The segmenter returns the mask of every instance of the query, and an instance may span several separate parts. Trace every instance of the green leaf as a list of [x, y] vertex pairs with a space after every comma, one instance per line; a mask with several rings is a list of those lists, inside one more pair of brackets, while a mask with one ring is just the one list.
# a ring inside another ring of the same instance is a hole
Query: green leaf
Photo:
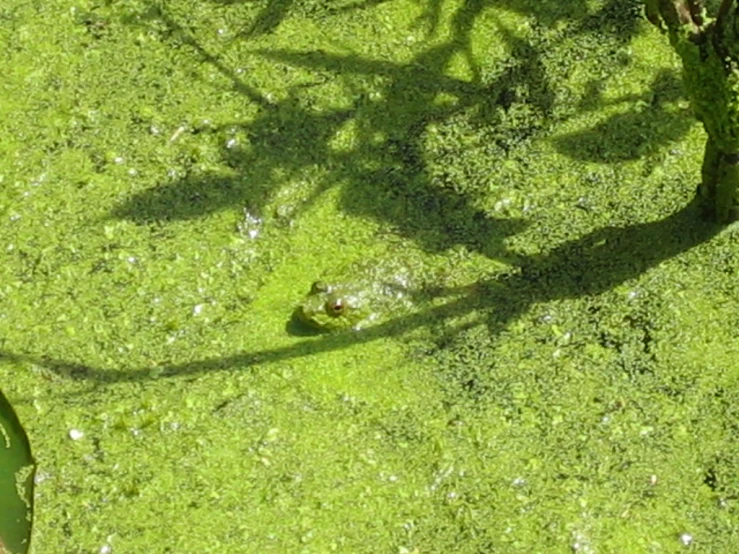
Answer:
[[14, 410], [0, 390], [0, 554], [25, 554], [29, 548], [32, 523], [33, 507], [33, 482], [35, 466], [31, 453], [29, 440]]

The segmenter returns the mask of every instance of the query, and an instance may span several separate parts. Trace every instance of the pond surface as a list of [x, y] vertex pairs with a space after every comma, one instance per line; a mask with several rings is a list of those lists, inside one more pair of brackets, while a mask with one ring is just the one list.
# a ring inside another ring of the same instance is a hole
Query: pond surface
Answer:
[[[688, 542], [707, 552], [736, 552], [737, 445], [736, 228], [718, 229], [703, 221], [691, 201], [698, 181], [704, 136], [681, 95], [676, 57], [635, 8], [619, 12], [612, 2], [443, 1], [325, 2], [320, 0], [123, 2], [10, 2], [0, 8], [0, 36], [6, 45], [0, 119], [0, 371], [2, 387], [26, 427], [38, 462], [33, 552], [270, 552], [281, 553], [678, 552]], [[365, 283], [370, 290], [389, 280], [374, 269], [403, 265], [402, 305], [330, 333], [295, 333], [290, 320], [315, 281]]]

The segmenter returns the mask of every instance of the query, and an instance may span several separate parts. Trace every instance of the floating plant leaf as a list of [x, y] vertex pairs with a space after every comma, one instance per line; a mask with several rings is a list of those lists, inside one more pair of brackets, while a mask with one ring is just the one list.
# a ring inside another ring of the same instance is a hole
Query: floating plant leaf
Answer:
[[0, 390], [0, 554], [25, 554], [29, 548], [32, 523], [33, 501], [33, 479], [35, 466], [31, 453], [29, 440], [14, 410]]

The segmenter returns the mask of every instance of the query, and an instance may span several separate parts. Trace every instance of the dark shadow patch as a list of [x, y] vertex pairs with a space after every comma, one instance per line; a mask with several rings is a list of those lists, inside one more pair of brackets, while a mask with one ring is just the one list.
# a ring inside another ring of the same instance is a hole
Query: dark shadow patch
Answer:
[[606, 84], [601, 81], [593, 81], [588, 84], [587, 91], [580, 103], [582, 110], [593, 111], [609, 105], [622, 104], [633, 104], [638, 108], [625, 113], [614, 115], [593, 128], [555, 138], [554, 143], [560, 152], [575, 159], [605, 163], [623, 162], [636, 159], [653, 152], [685, 135], [696, 122], [689, 113], [669, 109], [667, 104], [672, 103], [682, 97], [681, 83], [673, 71], [663, 70], [657, 74], [648, 91], [640, 95], [629, 95], [605, 102], [600, 95]]
[[[561, 245], [548, 253], [524, 259], [518, 269], [498, 279], [484, 280], [473, 287], [433, 290], [438, 300], [448, 296], [452, 300], [355, 332], [326, 334], [281, 348], [194, 361], [181, 364], [164, 364], [155, 369], [156, 378], [179, 377], [207, 372], [238, 369], [251, 370], [262, 364], [346, 348], [391, 336], [399, 336], [418, 328], [434, 325], [446, 319], [465, 315], [475, 311], [481, 313], [480, 323], [486, 323], [492, 338], [496, 337], [533, 305], [568, 298], [579, 298], [600, 294], [626, 281], [637, 277], [650, 268], [709, 240], [725, 227], [703, 218], [700, 199], [696, 198], [683, 208], [661, 220], [622, 227], [607, 227]], [[108, 384], [125, 381], [142, 381], [153, 378], [151, 367], [110, 370], [92, 367], [74, 362], [6, 352], [0, 352], [0, 360], [37, 363], [64, 377]], [[482, 383], [468, 379], [471, 397], [485, 388]], [[470, 328], [470, 324], [459, 329], [464, 331]]]
[[298, 314], [298, 310], [297, 307], [286, 324], [285, 329], [286, 333], [292, 336], [301, 337], [318, 336], [325, 333], [325, 331], [310, 325], [303, 321]]
[[253, 22], [239, 34], [245, 38], [255, 38], [273, 32], [288, 15], [295, 1], [296, 0], [271, 0], [260, 12]]
[[[524, 229], [523, 222], [496, 218], [476, 207], [480, 193], [456, 176], [431, 176], [424, 140], [429, 128], [458, 120], [489, 133], [491, 158], [498, 159], [548, 130], [556, 99], [544, 62], [552, 38], [544, 36], [542, 44], [519, 36], [499, 23], [499, 32], [511, 55], [498, 69], [484, 76], [471, 51], [471, 31], [482, 11], [500, 7], [531, 16], [537, 26], [562, 19], [574, 21], [566, 36], [600, 32], [607, 40], [623, 41], [637, 31], [632, 2], [610, 3], [593, 13], [585, 3], [472, 0], [457, 9], [450, 20], [453, 36], [445, 43], [431, 47], [406, 64], [314, 51], [258, 50], [254, 53], [281, 64], [312, 71], [316, 85], [338, 77], [359, 88], [351, 108], [315, 110], [304, 91], [313, 84], [293, 86], [286, 99], [275, 103], [246, 83], [215, 54], [206, 50], [190, 33], [155, 5], [138, 18], [164, 28], [163, 38], [192, 47], [205, 63], [211, 64], [233, 83], [233, 87], [261, 109], [252, 122], [234, 122], [208, 133], [224, 133], [228, 126], [247, 138], [245, 146], [222, 149], [222, 163], [235, 172], [227, 176], [189, 172], [185, 179], [137, 194], [114, 210], [112, 216], [140, 221], [188, 219], [226, 208], [246, 205], [259, 213], [278, 184], [316, 167], [326, 171], [308, 201], [294, 210], [296, 216], [327, 188], [341, 185], [341, 200], [344, 211], [385, 222], [395, 231], [417, 241], [425, 249], [436, 252], [459, 244], [493, 257], [505, 257], [504, 239]], [[648, 146], [673, 138], [684, 129], [660, 109], [660, 99], [647, 116], [660, 125], [636, 127], [640, 120], [617, 118], [606, 128], [560, 139], [561, 148], [573, 157], [631, 159]], [[253, 33], [269, 32], [302, 3], [297, 0], [276, 0], [269, 2], [252, 24]], [[348, 151], [335, 151], [329, 143], [349, 120], [357, 128], [356, 146]], [[468, 81], [447, 76], [447, 70], [454, 57], [462, 54], [474, 76]], [[442, 4], [434, 0], [427, 5], [431, 26], [438, 24]], [[341, 5], [335, 9], [356, 9], [378, 4], [380, 0]], [[603, 132], [618, 137], [601, 151]], [[436, 103], [440, 94], [455, 99], [450, 103]], [[376, 84], [372, 95], [364, 88], [368, 80]], [[602, 29], [608, 20], [611, 25], [605, 34]]]
[[[498, 88], [538, 89], [533, 98], [510, 100], [518, 102], [536, 101], [549, 87], [535, 48], [501, 27], [502, 36], [510, 43], [515, 62], [491, 83], [481, 83], [474, 59], [469, 61], [477, 77], [471, 82], [446, 76], [446, 68], [457, 51], [469, 53], [469, 32], [484, 3], [473, 2], [459, 10], [454, 16], [455, 37], [448, 43], [424, 51], [408, 64], [363, 59], [359, 56], [273, 50], [256, 52], [276, 63], [300, 67], [315, 72], [319, 84], [336, 75], [352, 79], [377, 78], [382, 85], [381, 101], [373, 99], [365, 92], [360, 92], [351, 108], [316, 111], [302, 92], [306, 86], [293, 87], [287, 99], [273, 104], [243, 82], [214, 55], [206, 51], [183, 28], [163, 14], [159, 15], [180, 43], [188, 44], [235, 83], [234, 87], [262, 107], [258, 117], [247, 123], [235, 122], [207, 132], [223, 133], [226, 128], [236, 129], [249, 143], [242, 148], [223, 149], [222, 161], [236, 172], [234, 177], [189, 174], [183, 181], [139, 193], [113, 211], [113, 216], [143, 222], [161, 219], [187, 219], [236, 205], [247, 205], [259, 213], [275, 185], [314, 167], [327, 168], [328, 174], [316, 187], [313, 198], [327, 188], [342, 183], [342, 207], [348, 212], [390, 223], [394, 229], [435, 252], [460, 243], [491, 256], [502, 255], [504, 237], [523, 229], [523, 222], [499, 220], [475, 207], [475, 195], [455, 188], [457, 184], [432, 182], [427, 173], [422, 133], [429, 127], [490, 100], [506, 96]], [[329, 142], [350, 118], [357, 128], [358, 146], [349, 151], [334, 151]], [[453, 106], [434, 106], [437, 95], [445, 93], [458, 98]], [[552, 98], [539, 106], [547, 110]], [[491, 116], [479, 124], [492, 125]], [[528, 79], [536, 80], [536, 85], [525, 85]]]

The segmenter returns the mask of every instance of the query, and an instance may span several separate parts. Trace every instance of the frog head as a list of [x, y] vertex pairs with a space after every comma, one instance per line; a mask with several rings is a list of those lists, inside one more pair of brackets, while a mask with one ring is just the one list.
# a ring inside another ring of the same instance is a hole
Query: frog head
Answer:
[[312, 327], [329, 331], [354, 328], [362, 321], [366, 319], [368, 315], [363, 307], [366, 303], [361, 292], [353, 291], [348, 287], [337, 285], [330, 285], [322, 281], [317, 281], [312, 284], [310, 291], [298, 306], [295, 313], [297, 318], [304, 323]]

